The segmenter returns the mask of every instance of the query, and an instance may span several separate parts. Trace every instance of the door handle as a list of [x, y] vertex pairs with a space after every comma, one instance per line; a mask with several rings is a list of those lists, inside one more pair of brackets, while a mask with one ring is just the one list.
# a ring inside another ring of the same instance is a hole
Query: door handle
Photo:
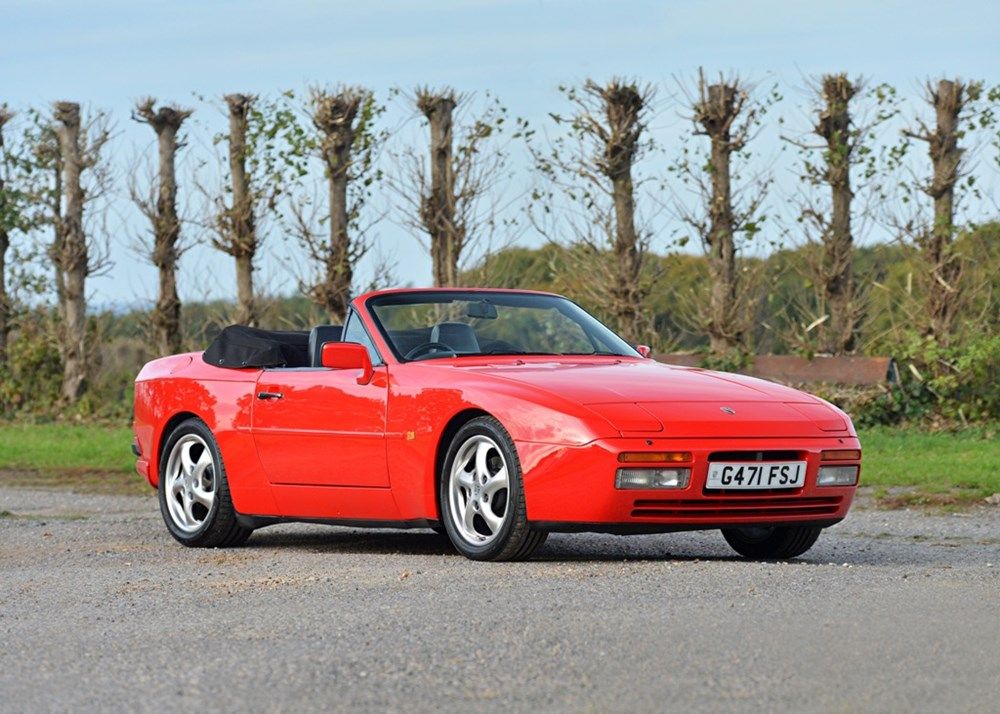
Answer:
[[257, 398], [261, 400], [279, 399], [283, 398], [283, 394], [280, 392], [267, 392], [263, 391], [257, 393]]

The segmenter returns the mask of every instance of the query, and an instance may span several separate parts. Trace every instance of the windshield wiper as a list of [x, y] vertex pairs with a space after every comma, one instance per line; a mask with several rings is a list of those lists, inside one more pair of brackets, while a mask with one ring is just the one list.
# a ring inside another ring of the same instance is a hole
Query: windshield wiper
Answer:
[[473, 353], [469, 356], [474, 356], [474, 354], [495, 356], [501, 355], [551, 356], [611, 356], [620, 357], [620, 354], [608, 351], [580, 352], [550, 352], [511, 350], [492, 350]]
[[623, 355], [609, 351], [594, 351], [592, 352], [571, 352], [557, 353], [562, 356], [614, 356], [619, 357]]

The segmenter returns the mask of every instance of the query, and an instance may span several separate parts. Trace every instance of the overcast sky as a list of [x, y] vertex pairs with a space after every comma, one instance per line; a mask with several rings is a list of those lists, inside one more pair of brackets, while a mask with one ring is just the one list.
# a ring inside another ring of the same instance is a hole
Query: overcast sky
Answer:
[[[907, 97], [917, 94], [919, 79], [943, 73], [1000, 82], [1000, 2], [753, 1], [601, 2], [538, 0], [351, 2], [212, 2], [180, 0], [168, 3], [0, 0], [0, 99], [16, 109], [68, 98], [110, 110], [117, 122], [116, 160], [122, 163], [151, 143], [152, 131], [127, 120], [134, 98], [146, 95], [198, 106], [192, 132], [212, 133], [223, 119], [218, 110], [194, 102], [192, 91], [211, 97], [234, 91], [267, 93], [319, 83], [361, 83], [383, 96], [391, 87], [446, 83], [470, 92], [493, 91], [516, 114], [544, 126], [548, 112], [563, 110], [556, 86], [588, 77], [635, 76], [661, 85], [661, 112], [653, 129], [669, 140], [683, 125], [669, 97], [677, 94], [674, 76], [690, 77], [700, 64], [711, 70], [736, 70], [760, 81], [780, 81], [788, 106], [779, 112], [793, 117], [804, 96], [794, 91], [809, 74], [841, 70], [896, 84]], [[95, 304], [129, 303], [154, 297], [155, 274], [127, 249], [127, 234], [139, 226], [123, 192], [116, 211], [120, 215], [113, 276], [93, 280], [90, 291]], [[202, 295], [208, 283], [218, 296], [227, 296], [232, 282], [229, 259], [209, 250], [194, 250], [183, 258], [181, 280], [182, 297]], [[400, 225], [387, 221], [377, 230], [383, 253], [395, 260], [400, 283], [426, 284], [430, 278], [429, 258]], [[261, 276], [271, 290], [289, 293], [295, 286], [285, 267], [290, 247], [274, 238], [261, 262]], [[393, 124], [406, 117], [405, 107], [395, 105], [387, 116]]]

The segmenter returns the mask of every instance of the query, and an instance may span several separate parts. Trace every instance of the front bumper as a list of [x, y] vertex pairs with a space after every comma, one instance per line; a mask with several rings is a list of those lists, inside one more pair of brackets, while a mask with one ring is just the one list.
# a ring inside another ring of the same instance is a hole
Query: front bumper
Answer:
[[[525, 442], [516, 443], [522, 466], [528, 521], [547, 530], [625, 532], [653, 532], [706, 529], [739, 525], [811, 524], [827, 526], [844, 519], [850, 507], [857, 486], [816, 486], [821, 450], [861, 448], [855, 437], [710, 439], [630, 438], [598, 440], [577, 448]], [[806, 482], [801, 488], [746, 491], [705, 489], [710, 454], [716, 452], [795, 451], [807, 462]], [[691, 451], [691, 479], [686, 489], [618, 490], [614, 485], [619, 453], [626, 451]]]

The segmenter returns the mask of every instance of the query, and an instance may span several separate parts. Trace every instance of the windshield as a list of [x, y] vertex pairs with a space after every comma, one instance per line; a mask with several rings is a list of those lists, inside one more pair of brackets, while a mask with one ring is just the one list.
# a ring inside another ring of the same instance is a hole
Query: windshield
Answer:
[[631, 346], [574, 303], [562, 297], [520, 293], [448, 291], [388, 294], [370, 299], [368, 305], [379, 328], [399, 359], [410, 361], [470, 355], [595, 355], [640, 356]]

